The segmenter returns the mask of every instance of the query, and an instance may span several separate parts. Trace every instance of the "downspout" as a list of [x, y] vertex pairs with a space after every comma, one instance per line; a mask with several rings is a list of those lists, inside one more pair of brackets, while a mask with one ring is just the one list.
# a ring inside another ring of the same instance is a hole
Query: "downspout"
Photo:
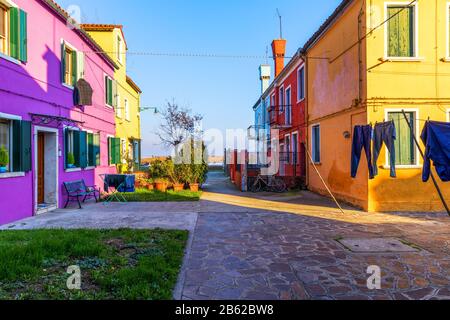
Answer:
[[[305, 151], [305, 159], [309, 159], [306, 155], [309, 149], [309, 82], [309, 61], [307, 53], [306, 52], [301, 54], [301, 58], [304, 60], [305, 68], [305, 86], [306, 90], [305, 95], [306, 93], [305, 106], [305, 128], [306, 126], [305, 135], [305, 141], [304, 145]], [[306, 179], [305, 183], [307, 188], [309, 188], [309, 183], [310, 185], [309, 178], [310, 174], [309, 173], [310, 169], [309, 162], [308, 160], [305, 167], [306, 169], [305, 176], [306, 174]]]
[[359, 74], [359, 78], [358, 85], [359, 83], [358, 92], [358, 103], [354, 106], [360, 105], [362, 102], [362, 97], [363, 75], [363, 71], [362, 66], [363, 68], [362, 59], [362, 18], [364, 14], [365, 1], [364, 0], [358, 16], [358, 62]]

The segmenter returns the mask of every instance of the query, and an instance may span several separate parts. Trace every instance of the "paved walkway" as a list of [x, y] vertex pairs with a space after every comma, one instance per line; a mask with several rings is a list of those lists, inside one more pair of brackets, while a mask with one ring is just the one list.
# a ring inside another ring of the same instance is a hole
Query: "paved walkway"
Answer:
[[[450, 218], [443, 214], [370, 214], [348, 209], [344, 215], [328, 200], [310, 193], [280, 195], [266, 194], [256, 195], [237, 192], [221, 174], [212, 174], [202, 200], [182, 292], [184, 299], [435, 299], [439, 298], [450, 299]], [[355, 253], [348, 250], [338, 241], [347, 238], [354, 239], [395, 238], [412, 245], [417, 252], [395, 253]], [[368, 290], [367, 285], [367, 268], [373, 265], [380, 266], [382, 274], [381, 290]]]
[[[347, 207], [345, 214], [340, 213], [331, 201], [308, 192], [282, 194], [251, 194], [238, 192], [221, 173], [212, 173], [201, 201], [193, 203], [140, 203], [97, 205], [88, 205], [83, 209], [58, 210], [52, 213], [28, 219], [0, 228], [6, 229], [61, 228], [152, 228], [185, 229], [192, 231], [183, 268], [174, 294], [176, 298], [191, 299], [435, 299], [439, 298], [450, 299], [450, 218], [443, 214], [370, 214], [357, 211]], [[395, 253], [356, 253], [344, 248], [340, 240], [386, 238], [400, 239], [403, 243], [412, 245], [413, 252]], [[368, 290], [367, 285], [367, 268], [372, 265], [379, 266], [382, 273], [381, 290]]]

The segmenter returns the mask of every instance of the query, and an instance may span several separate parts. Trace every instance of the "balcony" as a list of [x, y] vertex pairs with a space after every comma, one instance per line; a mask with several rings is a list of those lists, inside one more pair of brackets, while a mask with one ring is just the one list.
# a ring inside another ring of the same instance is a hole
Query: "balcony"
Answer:
[[[269, 115], [270, 125], [272, 129], [279, 129], [279, 130], [291, 128], [292, 126], [292, 106], [290, 105], [286, 105], [284, 106], [280, 106], [270, 107], [269, 110]], [[291, 114], [289, 118], [286, 117], [286, 110], [291, 110]]]

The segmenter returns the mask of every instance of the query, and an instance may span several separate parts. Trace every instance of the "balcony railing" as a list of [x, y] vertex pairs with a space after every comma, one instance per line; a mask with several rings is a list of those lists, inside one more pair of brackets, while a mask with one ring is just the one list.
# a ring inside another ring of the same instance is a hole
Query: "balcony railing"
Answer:
[[[270, 107], [268, 111], [269, 111], [269, 116], [271, 127], [277, 129], [283, 129], [292, 127], [292, 105], [284, 105], [282, 106], [278, 106]], [[285, 111], [287, 110], [291, 110], [291, 114], [289, 118], [287, 120]]]

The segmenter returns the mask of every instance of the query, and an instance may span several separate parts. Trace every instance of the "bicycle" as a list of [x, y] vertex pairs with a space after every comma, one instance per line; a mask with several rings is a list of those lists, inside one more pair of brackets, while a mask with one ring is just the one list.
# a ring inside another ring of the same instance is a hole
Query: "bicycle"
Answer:
[[283, 179], [273, 176], [266, 176], [258, 175], [255, 181], [250, 188], [250, 191], [254, 193], [260, 192], [264, 190], [265, 191], [280, 193], [284, 192], [288, 189]]

